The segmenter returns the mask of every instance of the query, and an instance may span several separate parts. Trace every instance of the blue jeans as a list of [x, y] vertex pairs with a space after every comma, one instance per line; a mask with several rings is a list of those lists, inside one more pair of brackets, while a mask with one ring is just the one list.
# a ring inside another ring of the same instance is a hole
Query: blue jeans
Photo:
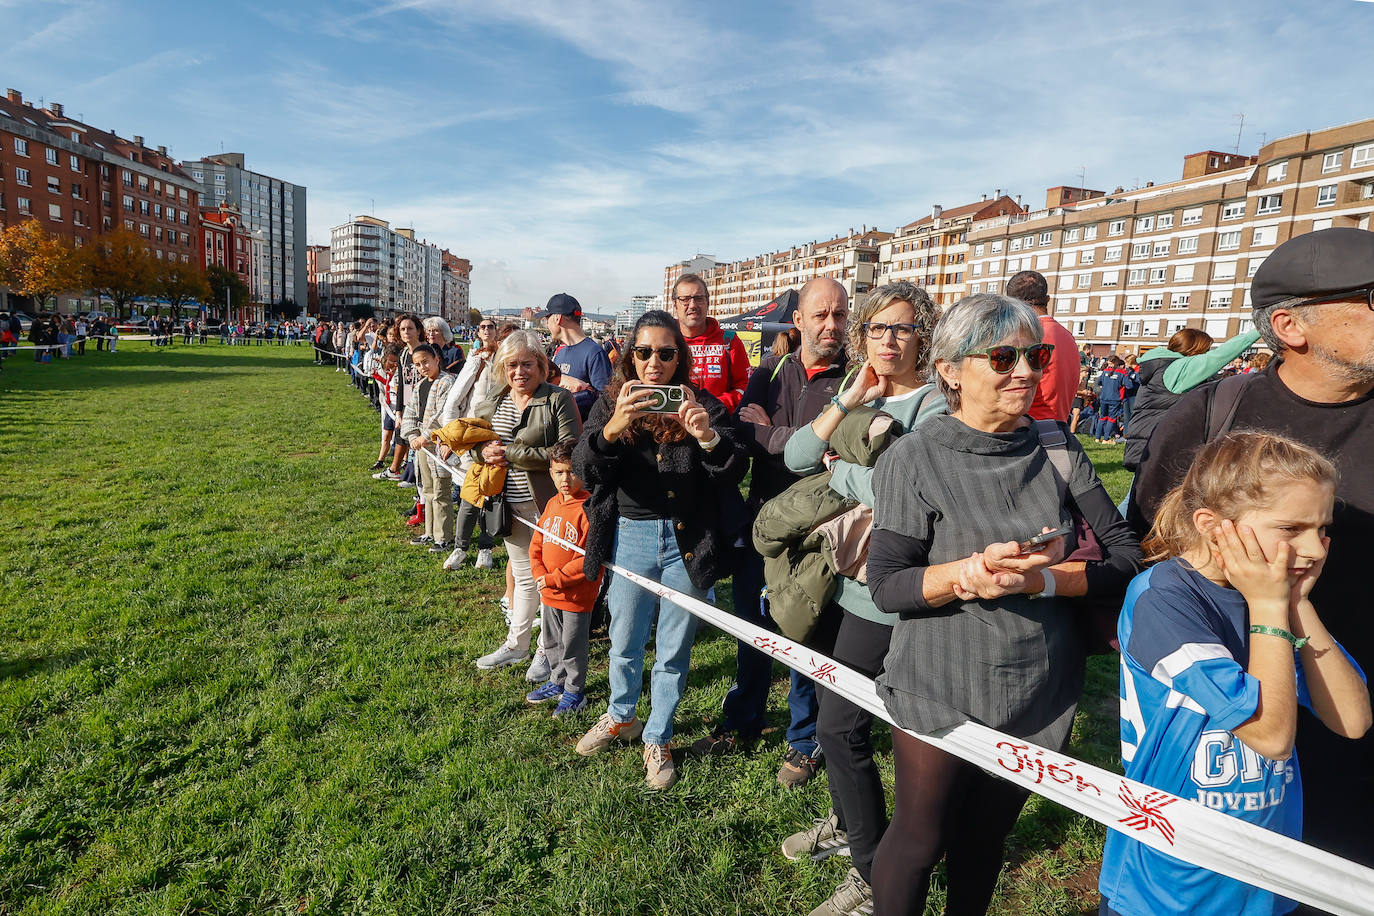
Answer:
[[[642, 689], [645, 651], [657, 615], [655, 638], [655, 662], [651, 673], [650, 708], [643, 734], [644, 744], [666, 745], [672, 737], [674, 715], [685, 689], [697, 619], [688, 611], [669, 601], [660, 601], [657, 596], [618, 575], [613, 578], [608, 593], [610, 618], [609, 689], [608, 713], [618, 722], [632, 721]], [[703, 598], [707, 592], [692, 585], [680, 555], [671, 520], [636, 520], [619, 518], [613, 555], [615, 564], [694, 597]]]

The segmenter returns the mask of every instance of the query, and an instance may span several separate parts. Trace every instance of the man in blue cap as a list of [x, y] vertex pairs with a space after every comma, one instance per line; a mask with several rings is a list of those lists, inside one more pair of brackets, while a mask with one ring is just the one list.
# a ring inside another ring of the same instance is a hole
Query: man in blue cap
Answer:
[[558, 384], [572, 392], [582, 418], [585, 420], [600, 391], [604, 389], [610, 378], [612, 369], [609, 359], [599, 344], [582, 331], [582, 309], [577, 299], [567, 293], [559, 293], [551, 297], [544, 310], [538, 317], [543, 319], [553, 341], [559, 345], [553, 355], [553, 361], [563, 373]]

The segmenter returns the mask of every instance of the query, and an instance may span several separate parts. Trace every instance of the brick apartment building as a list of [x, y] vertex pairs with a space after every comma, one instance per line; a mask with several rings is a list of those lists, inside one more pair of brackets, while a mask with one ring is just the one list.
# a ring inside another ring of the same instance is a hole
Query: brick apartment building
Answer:
[[[41, 109], [24, 100], [20, 91], [9, 88], [0, 103], [0, 227], [35, 219], [46, 230], [80, 246], [98, 234], [121, 225], [145, 238], [156, 259], [198, 264], [202, 258], [198, 186], [168, 155], [165, 147], [148, 148], [140, 135], [127, 140], [112, 131], [102, 131], [67, 115], [62, 104], [54, 102]], [[58, 309], [67, 312], [94, 307], [93, 299], [59, 298]]]
[[1369, 229], [1374, 203], [1374, 119], [1276, 139], [1251, 157], [1206, 150], [1186, 156], [1180, 181], [1109, 193], [1085, 192], [1065, 205], [1051, 188], [1045, 209], [978, 221], [971, 226], [968, 293], [1001, 291], [1008, 276], [1020, 269], [1037, 269], [1049, 279], [1055, 317], [1099, 354], [1120, 348], [1136, 351], [1160, 344], [1182, 326], [1198, 327], [1220, 341], [1251, 328], [1249, 282], [1272, 248], [1296, 235], [1333, 226]]
[[879, 284], [906, 280], [925, 288], [935, 303], [940, 305], [952, 303], [964, 295], [969, 247], [966, 236], [971, 225], [976, 221], [1026, 212], [1018, 200], [1004, 195], [999, 188], [990, 198], [984, 193], [982, 200], [947, 210], [938, 205], [932, 206], [932, 214], [901, 227], [879, 251]]
[[[203, 267], [219, 266], [235, 274], [251, 289], [251, 271], [254, 241], [244, 225], [237, 208], [222, 203], [218, 208], [203, 208], [199, 211], [203, 254]], [[220, 303], [218, 308], [212, 305], [210, 314], [241, 321], [259, 321], [263, 318], [261, 305], [238, 309], [230, 316]]]
[[326, 318], [325, 312], [330, 308], [332, 290], [330, 278], [331, 256], [331, 247], [327, 245], [308, 245], [306, 251], [307, 291], [306, 314]]
[[472, 269], [471, 262], [467, 259], [458, 257], [445, 249], [440, 252], [441, 299], [440, 314], [454, 328], [467, 325], [470, 306], [470, 280]]

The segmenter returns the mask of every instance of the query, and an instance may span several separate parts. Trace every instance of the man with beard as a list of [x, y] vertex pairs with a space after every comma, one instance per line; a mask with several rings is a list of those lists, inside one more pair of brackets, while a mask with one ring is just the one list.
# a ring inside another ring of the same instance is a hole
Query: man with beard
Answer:
[[[801, 333], [800, 351], [780, 357], [768, 356], [753, 374], [741, 399], [737, 417], [753, 456], [746, 524], [735, 539], [732, 587], [736, 615], [772, 629], [762, 594], [764, 580], [763, 561], [751, 543], [752, 522], [761, 505], [801, 479], [784, 465], [783, 450], [793, 431], [812, 422], [838, 392], [845, 371], [844, 342], [849, 299], [842, 285], [830, 278], [815, 278], [803, 285], [793, 320]], [[697, 754], [723, 754], [757, 738], [763, 727], [766, 702], [772, 673], [771, 657], [741, 641], [737, 649], [737, 678], [723, 705], [724, 717], [713, 733], [692, 746]], [[793, 671], [788, 699], [790, 722], [787, 732], [788, 748], [777, 779], [789, 788], [803, 785], [814, 776], [821, 754], [816, 738], [817, 700], [813, 681]], [[833, 639], [839, 616], [831, 622], [823, 618], [810, 642], [823, 651]]]
[[[1150, 437], [1135, 484], [1128, 518], [1138, 533], [1145, 534], [1165, 493], [1181, 481], [1199, 444], [1227, 429], [1270, 431], [1300, 440], [1333, 461], [1340, 471], [1327, 560], [1311, 597], [1332, 634], [1366, 672], [1374, 670], [1374, 625], [1364, 564], [1374, 543], [1374, 479], [1369, 462], [1374, 448], [1374, 232], [1335, 227], [1299, 236], [1276, 248], [1256, 273], [1251, 288], [1255, 326], [1276, 357], [1265, 370], [1196, 389], [1170, 408]], [[1328, 731], [1309, 711], [1299, 712], [1297, 747], [1303, 773], [1304, 841], [1366, 865], [1374, 866], [1374, 833], [1366, 825], [1374, 806], [1374, 733], [1358, 740], [1343, 739]], [[1239, 386], [1238, 402], [1227, 393], [1227, 386]], [[1229, 423], [1222, 422], [1234, 407]]]
[[691, 381], [719, 399], [732, 413], [739, 404], [749, 377], [750, 364], [745, 346], [736, 334], [723, 332], [717, 320], [709, 315], [709, 293], [704, 279], [695, 274], [683, 274], [674, 285], [672, 303], [674, 314], [692, 355]]

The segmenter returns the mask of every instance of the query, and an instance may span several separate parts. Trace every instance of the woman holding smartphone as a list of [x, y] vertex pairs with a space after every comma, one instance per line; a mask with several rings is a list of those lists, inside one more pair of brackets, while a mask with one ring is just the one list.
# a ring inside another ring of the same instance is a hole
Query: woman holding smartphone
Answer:
[[[729, 547], [717, 534], [722, 489], [737, 487], [746, 470], [747, 456], [725, 407], [713, 396], [689, 383], [692, 358], [675, 318], [662, 310], [652, 310], [637, 320], [610, 384], [592, 408], [574, 456], [574, 468], [592, 494], [586, 505], [589, 527], [585, 563], [586, 576], [593, 578], [608, 561], [695, 597], [703, 597], [716, 580]], [[668, 788], [677, 778], [668, 745], [673, 733], [673, 718], [685, 688], [696, 621], [689, 612], [618, 576], [610, 583], [610, 699], [607, 711], [576, 747], [584, 757], [604, 750], [614, 741], [643, 737], [647, 784], [654, 788]], [[646, 722], [636, 717], [646, 648], [658, 610], [650, 710]], [[649, 412], [657, 397], [643, 385], [670, 386], [681, 389], [682, 399], [661, 398], [667, 405], [680, 404], [673, 413]]]

